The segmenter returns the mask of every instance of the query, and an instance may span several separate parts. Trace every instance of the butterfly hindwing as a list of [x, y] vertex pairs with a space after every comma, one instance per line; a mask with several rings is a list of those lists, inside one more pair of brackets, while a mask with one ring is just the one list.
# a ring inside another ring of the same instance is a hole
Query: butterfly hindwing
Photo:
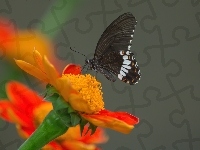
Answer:
[[[140, 76], [140, 71], [133, 53], [128, 50], [119, 50], [117, 51], [108, 51], [106, 57], [104, 57], [100, 60], [99, 64], [103, 64], [99, 67], [103, 68], [116, 76], [121, 80], [126, 83], [132, 84], [136, 84], [138, 80], [139, 80], [141, 75]], [[106, 73], [105, 71], [104, 74]]]

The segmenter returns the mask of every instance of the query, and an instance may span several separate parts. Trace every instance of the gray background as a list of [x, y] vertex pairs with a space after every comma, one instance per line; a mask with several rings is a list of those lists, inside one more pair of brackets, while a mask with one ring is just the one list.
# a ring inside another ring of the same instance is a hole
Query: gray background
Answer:
[[[60, 1], [60, 4], [55, 6], [55, 1], [50, 1], [46, 0], [42, 1], [23, 1], [0, 0], [0, 15], [8, 18], [20, 28], [34, 28], [39, 26], [40, 31], [48, 36], [58, 32], [58, 33], [52, 40], [55, 45], [54, 50], [55, 58], [60, 61], [62, 67], [69, 62], [75, 62], [83, 65], [85, 58], [77, 53], [71, 52], [69, 46], [73, 47], [77, 50], [89, 57], [93, 56], [94, 50], [98, 40], [103, 31], [112, 21], [125, 12], [130, 12], [136, 17], [138, 21], [131, 49], [135, 54], [142, 74], [141, 80], [138, 84], [131, 86], [120, 81], [112, 83], [99, 73], [97, 77], [102, 83], [106, 108], [114, 111], [118, 110], [122, 111], [126, 111], [135, 115], [140, 118], [140, 122], [130, 134], [126, 135], [110, 130], [106, 130], [110, 138], [108, 142], [100, 147], [106, 150], [200, 150], [200, 121], [199, 117], [200, 111], [200, 95], [199, 91], [200, 87], [199, 80], [200, 73], [199, 69], [200, 65], [200, 0], [161, 0], [157, 1], [143, 0], [86, 0], [78, 2], [67, 17], [66, 21], [60, 22], [57, 14], [61, 12], [65, 13], [68, 1]], [[15, 150], [23, 141], [17, 134], [14, 125], [0, 121], [0, 150]], [[49, 10], [54, 19], [51, 28], [46, 29], [42, 21], [43, 16]], [[2, 84], [5, 79], [1, 77]], [[1, 71], [5, 68], [1, 65]], [[29, 83], [26, 79], [23, 83]], [[94, 75], [96, 73], [90, 72]]]

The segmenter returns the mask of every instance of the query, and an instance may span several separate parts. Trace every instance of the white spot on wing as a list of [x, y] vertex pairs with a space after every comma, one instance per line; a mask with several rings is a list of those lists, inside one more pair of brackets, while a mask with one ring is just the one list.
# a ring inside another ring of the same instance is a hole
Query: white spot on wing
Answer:
[[131, 47], [131, 46], [129, 44], [128, 49], [129, 51]]
[[122, 76], [126, 76], [126, 74], [121, 70], [120, 69], [120, 73]]
[[133, 35], [130, 36], [133, 37]]
[[132, 40], [130, 40], [130, 42], [131, 44]]
[[126, 72], [124, 73], [128, 73], [128, 70], [125, 68], [121, 67], [121, 71]]
[[122, 67], [129, 69], [131, 69], [131, 67], [127, 65], [122, 65]]
[[130, 55], [130, 51], [126, 51], [126, 54], [129, 55]]
[[132, 62], [128, 60], [124, 60], [123, 63], [124, 64], [128, 65]]
[[136, 67], [138, 67], [137, 61], [135, 64]]
[[121, 81], [123, 77], [121, 74], [118, 74], [118, 77]]
[[120, 55], [124, 55], [122, 49], [120, 52]]
[[128, 59], [128, 57], [129, 56], [125, 55], [123, 57], [124, 60]]

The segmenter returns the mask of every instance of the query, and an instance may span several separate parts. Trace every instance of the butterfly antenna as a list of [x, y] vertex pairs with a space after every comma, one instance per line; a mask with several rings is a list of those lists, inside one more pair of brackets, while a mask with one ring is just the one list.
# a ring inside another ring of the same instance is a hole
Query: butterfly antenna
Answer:
[[[70, 47], [71, 50], [82, 55], [83, 56], [87, 59], [86, 55], [83, 54], [75, 50]], [[82, 67], [80, 68], [82, 68], [81, 71], [81, 73], [87, 64], [86, 64]]]
[[83, 54], [75, 50], [70, 47], [71, 50], [82, 55], [83, 56], [87, 58], [86, 55]]

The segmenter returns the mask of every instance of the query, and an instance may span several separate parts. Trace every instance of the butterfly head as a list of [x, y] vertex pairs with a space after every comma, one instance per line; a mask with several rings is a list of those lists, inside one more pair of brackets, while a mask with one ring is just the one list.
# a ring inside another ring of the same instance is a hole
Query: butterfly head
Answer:
[[85, 61], [85, 65], [87, 65], [89, 70], [95, 70], [96, 72], [96, 67], [94, 59], [86, 59]]

